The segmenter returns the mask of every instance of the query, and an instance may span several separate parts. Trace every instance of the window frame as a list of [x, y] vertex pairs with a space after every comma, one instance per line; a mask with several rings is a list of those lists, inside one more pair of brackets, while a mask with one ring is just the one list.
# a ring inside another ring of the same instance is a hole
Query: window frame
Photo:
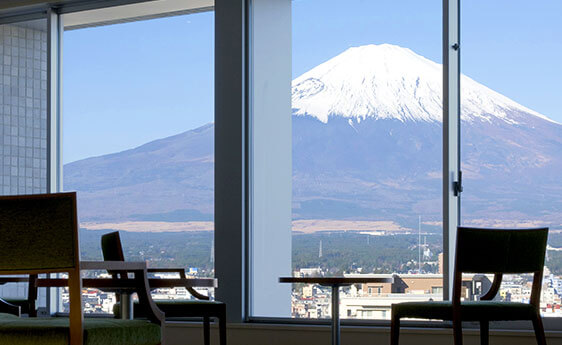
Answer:
[[[250, 315], [250, 248], [251, 178], [249, 161], [252, 141], [251, 110], [250, 104], [252, 91], [251, 47], [251, 0], [215, 0], [215, 187], [215, 271], [221, 285], [229, 288], [217, 289], [217, 299], [228, 303], [228, 322], [276, 322], [290, 324], [327, 324], [328, 320], [297, 320], [282, 318], [255, 318]], [[456, 229], [460, 218], [460, 196], [456, 196], [453, 187], [460, 169], [460, 0], [443, 0], [442, 42], [443, 56], [443, 229], [444, 264], [443, 289], [444, 299], [450, 298]], [[49, 26], [48, 63], [49, 67], [48, 82], [48, 120], [50, 137], [48, 141], [48, 190], [52, 192], [62, 190], [60, 153], [61, 147], [61, 82], [62, 58], [60, 52], [62, 48], [62, 22], [58, 14], [94, 8], [94, 3], [80, 2], [48, 10]], [[45, 17], [47, 2], [27, 10], [12, 9], [0, 10], [0, 23], [8, 23]], [[344, 320], [342, 324], [388, 326], [388, 321], [378, 320]], [[549, 330], [562, 330], [559, 318], [544, 318], [545, 328]], [[96, 6], [105, 7], [148, 1], [144, 0], [110, 0]], [[440, 327], [447, 323], [437, 322], [412, 322], [413, 326]], [[55, 299], [50, 298], [50, 310], [59, 302]], [[521, 324], [511, 323], [514, 327], [500, 326], [504, 328], [521, 328]]]
[[[444, 256], [443, 297], [448, 300], [451, 294], [453, 273], [449, 267], [453, 267], [456, 233], [456, 229], [459, 224], [460, 196], [454, 193], [453, 184], [458, 178], [460, 165], [460, 60], [460, 49], [458, 48], [460, 40], [460, 0], [443, 0], [442, 5], [443, 20], [442, 25], [443, 73], [443, 171], [443, 240]], [[252, 11], [252, 1], [238, 1], [238, 3], [247, 6], [246, 16], [239, 19], [245, 22], [243, 26], [247, 31], [245, 35], [246, 40], [241, 42], [245, 49], [247, 60], [251, 61], [253, 49], [253, 40], [248, 39], [252, 34], [254, 15]], [[246, 271], [244, 277], [247, 283], [245, 289], [246, 297], [244, 309], [246, 313], [241, 316], [233, 315], [237, 321], [260, 322], [264, 320], [276, 320], [280, 318], [271, 318], [255, 317], [249, 314], [251, 298], [248, 298], [250, 292], [251, 262], [246, 262]], [[252, 116], [251, 101], [246, 106], [250, 111], [243, 114], [250, 130], [246, 132], [243, 141], [250, 146], [252, 142]], [[252, 70], [245, 72], [246, 80], [240, 80], [250, 98], [253, 93], [253, 87]], [[246, 182], [244, 192], [250, 199], [252, 185], [251, 170], [246, 170]], [[249, 217], [245, 220], [243, 235], [247, 236], [246, 241], [251, 241], [251, 221]], [[231, 255], [240, 250], [245, 253], [244, 259], [248, 260], [252, 248], [247, 246], [232, 251]], [[356, 320], [341, 320], [345, 323], [356, 324], [364, 322]], [[216, 36], [220, 40], [219, 20], [217, 20]], [[379, 323], [388, 324], [387, 320], [368, 320], [371, 324], [375, 321]], [[216, 5], [216, 11], [220, 10], [221, 2], [217, 0]], [[220, 75], [217, 70], [216, 78], [229, 77]], [[220, 118], [217, 111], [216, 116], [217, 124]], [[251, 153], [251, 149], [245, 153]]]

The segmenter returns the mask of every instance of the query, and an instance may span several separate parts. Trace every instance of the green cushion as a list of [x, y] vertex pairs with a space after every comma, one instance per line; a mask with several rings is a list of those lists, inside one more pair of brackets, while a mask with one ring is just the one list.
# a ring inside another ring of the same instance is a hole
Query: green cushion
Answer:
[[[526, 303], [487, 301], [469, 301], [461, 303], [461, 318], [465, 321], [493, 320], [497, 321], [502, 320], [530, 320], [535, 316], [537, 312], [534, 306]], [[392, 305], [392, 309], [393, 317], [404, 318], [416, 318], [446, 320], [452, 320], [452, 305], [450, 301], [428, 301], [426, 302], [406, 302]]]
[[[84, 320], [84, 345], [156, 345], [161, 343], [161, 331], [159, 326], [142, 320], [121, 320], [113, 319], [93, 318]], [[0, 314], [0, 344], [37, 345], [68, 345], [69, 327], [69, 318], [20, 318], [7, 314]]]

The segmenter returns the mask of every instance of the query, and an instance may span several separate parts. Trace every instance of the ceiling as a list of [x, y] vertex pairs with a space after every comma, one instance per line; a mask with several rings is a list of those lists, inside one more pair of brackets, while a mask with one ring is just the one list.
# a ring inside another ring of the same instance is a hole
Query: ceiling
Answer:
[[45, 10], [50, 6], [55, 6], [61, 9], [63, 16], [63, 22], [66, 30], [148, 19], [183, 14], [210, 11], [214, 9], [214, 0], [1, 0], [0, 5], [0, 15], [15, 15], [32, 12], [38, 13]]
[[69, 13], [64, 15], [63, 20], [65, 30], [127, 22], [183, 14], [209, 11], [213, 9], [214, 4], [214, 0], [157, 0], [147, 2], [85, 11]]

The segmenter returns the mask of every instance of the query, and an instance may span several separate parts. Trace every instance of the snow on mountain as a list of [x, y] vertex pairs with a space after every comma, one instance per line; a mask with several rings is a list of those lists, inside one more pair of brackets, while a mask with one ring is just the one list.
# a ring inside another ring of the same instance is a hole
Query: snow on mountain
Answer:
[[[442, 65], [416, 54], [412, 50], [389, 44], [369, 45], [350, 48], [339, 55], [319, 65], [293, 80], [292, 85], [292, 102], [295, 116], [307, 115], [315, 117], [324, 123], [328, 122], [330, 116], [343, 116], [359, 122], [367, 118], [384, 119], [397, 119], [403, 122], [412, 121], [442, 122]], [[525, 113], [552, 122], [545, 116], [527, 108], [463, 75], [461, 79], [462, 101], [462, 120], [470, 122], [477, 120], [490, 122], [495, 118], [511, 124], [518, 124], [525, 121]]]

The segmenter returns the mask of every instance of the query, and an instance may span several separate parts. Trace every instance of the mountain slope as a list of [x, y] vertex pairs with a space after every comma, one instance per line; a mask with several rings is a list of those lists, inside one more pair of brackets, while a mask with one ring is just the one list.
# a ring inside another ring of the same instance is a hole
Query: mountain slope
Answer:
[[[293, 80], [293, 213], [295, 219], [336, 219], [393, 220], [405, 226], [417, 226], [418, 214], [425, 220], [437, 222], [441, 220], [442, 146], [441, 66], [404, 48], [388, 45], [372, 45], [350, 49]], [[562, 169], [562, 126], [463, 75], [462, 80], [462, 169], [464, 173], [463, 220], [468, 224], [492, 224], [496, 221], [532, 222], [538, 219], [562, 227], [562, 189], [559, 185]], [[131, 150], [72, 163], [65, 166], [65, 188], [79, 190], [82, 220], [174, 219], [209, 220], [213, 211], [213, 124], [155, 141]]]
[[[170, 137], [154, 141], [133, 149], [113, 154], [90, 158], [64, 165], [64, 185], [66, 190], [79, 190], [79, 201], [81, 205], [81, 220], [116, 220], [131, 219], [131, 215], [154, 214], [168, 213], [177, 210], [195, 210], [202, 214], [203, 220], [207, 220], [213, 211], [214, 124], [208, 125]], [[161, 216], [154, 218], [161, 221]]]

